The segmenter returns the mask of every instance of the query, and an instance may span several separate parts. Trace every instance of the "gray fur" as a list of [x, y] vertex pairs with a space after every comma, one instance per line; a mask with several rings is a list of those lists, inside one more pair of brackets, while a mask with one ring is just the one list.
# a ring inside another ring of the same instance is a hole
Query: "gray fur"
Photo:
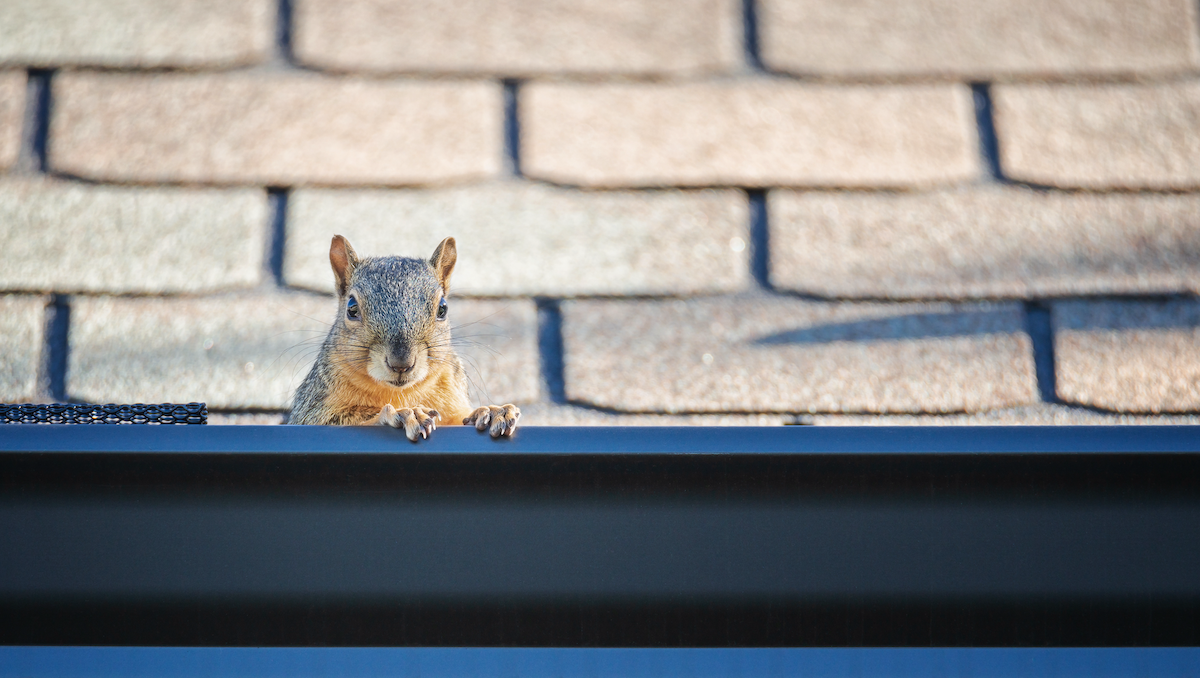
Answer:
[[[434, 320], [440, 298], [440, 285], [434, 274], [432, 266], [426, 260], [400, 257], [383, 257], [362, 260], [351, 275], [349, 294], [355, 295], [362, 309], [365, 328], [371, 337], [386, 344], [396, 352], [428, 340], [440, 340], [437, 324], [443, 327], [448, 341], [449, 328], [447, 323]], [[340, 320], [346, 326], [344, 312]], [[341, 298], [341, 305], [345, 307], [345, 298]]]

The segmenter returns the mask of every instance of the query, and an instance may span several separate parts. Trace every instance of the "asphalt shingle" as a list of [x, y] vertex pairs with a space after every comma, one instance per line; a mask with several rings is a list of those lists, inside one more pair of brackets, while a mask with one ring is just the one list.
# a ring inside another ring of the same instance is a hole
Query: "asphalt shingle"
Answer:
[[14, 295], [0, 295], [0, 402], [9, 403], [28, 402], [34, 398], [38, 390], [38, 369], [42, 351], [46, 299], [38, 296]]
[[263, 61], [269, 52], [274, 35], [275, 3], [269, 0], [127, 0], [6, 0], [3, 8], [4, 20], [0, 22], [0, 63], [40, 66], [89, 65], [112, 67], [226, 67]]
[[778, 288], [834, 297], [907, 298], [1043, 297], [1076, 294], [1142, 293], [1146, 294], [1200, 291], [1200, 195], [1060, 193], [991, 186], [912, 194], [771, 191], [768, 197], [771, 251], [770, 278]]
[[610, 412], [573, 405], [561, 405], [540, 403], [521, 407], [522, 413], [520, 422], [522, 426], [777, 426], [792, 423], [794, 416], [775, 414], [689, 414], [679, 415], [657, 414], [634, 414]]
[[479, 404], [529, 403], [537, 401], [541, 395], [536, 308], [531, 300], [481, 300], [452, 298], [449, 314], [456, 350], [463, 362], [470, 383], [472, 403]]
[[207, 425], [252, 425], [256, 426], [269, 425], [279, 425], [285, 423], [286, 417], [285, 413], [279, 412], [229, 413], [214, 412], [210, 411], [207, 417]]
[[1138, 415], [1106, 413], [1088, 409], [1049, 403], [1038, 404], [967, 414], [920, 415], [810, 415], [803, 417], [806, 423], [821, 426], [1077, 426], [1126, 425], [1200, 425], [1200, 415]]
[[262, 277], [267, 224], [266, 192], [259, 189], [134, 188], [37, 179], [8, 179], [0, 182], [0, 251], [5, 251], [6, 263], [0, 269], [0, 289], [69, 292], [150, 293], [192, 293], [254, 286]]
[[14, 165], [18, 158], [21, 145], [25, 111], [27, 74], [21, 71], [0, 71], [0, 172]]
[[287, 284], [331, 292], [333, 280], [328, 257], [330, 236], [343, 233], [361, 255], [399, 254], [427, 258], [444, 236], [456, 237], [459, 260], [451, 283], [460, 294], [496, 296], [514, 295], [679, 294], [724, 292], [742, 289], [749, 283], [747, 243], [748, 206], [744, 191], [728, 190], [629, 192], [581, 192], [527, 183], [505, 182], [496, 184], [433, 190], [296, 190], [289, 203], [284, 274]]
[[822, 303], [775, 297], [726, 297], [694, 300], [646, 301], [576, 301], [563, 304], [565, 388], [569, 400], [618, 410], [660, 412], [933, 412], [974, 411], [1037, 401], [1032, 351], [1020, 305], [886, 304]]
[[1180, 189], [1200, 187], [1200, 83], [1189, 81], [1160, 84], [1064, 85], [1022, 85], [996, 86], [993, 91], [996, 127], [1002, 170], [1011, 179], [1052, 186], [1096, 189], [1117, 188]]
[[[70, 352], [67, 387], [70, 397], [95, 402], [205, 402], [213, 409], [287, 409], [292, 392], [308, 372], [337, 309], [333, 298], [294, 294], [253, 294], [189, 299], [151, 298], [74, 298], [71, 303]], [[459, 332], [473, 385], [486, 389], [497, 399], [528, 400], [537, 399], [535, 324], [531, 302], [514, 302], [504, 305], [455, 301], [455, 323], [479, 322]]]
[[262, 185], [325, 184], [421, 184], [480, 178], [498, 173], [502, 166], [502, 94], [499, 84], [486, 82], [377, 81], [291, 74], [170, 74], [80, 73], [65, 73], [55, 77], [49, 160], [53, 170], [99, 180], [147, 182], [249, 183]]
[[1053, 304], [1052, 321], [1055, 332], [1055, 348], [1057, 393], [1062, 400], [1123, 412], [1200, 412], [1200, 301], [1194, 299], [1163, 301], [1066, 301]]
[[298, 0], [295, 11], [295, 53], [301, 62], [318, 67], [352, 71], [467, 73], [526, 75], [553, 73], [682, 74], [730, 71], [740, 60], [741, 3], [736, 0], [680, 0], [668, 3], [618, 2], [611, 0], [527, 0], [502, 4], [491, 0], [461, 0], [433, 3], [410, 0], [349, 0], [335, 3], [318, 0]]
[[1062, 77], [1084, 75], [1158, 75], [1200, 70], [1200, 35], [1197, 31], [1197, 5], [1191, 0], [912, 0], [903, 3], [891, 0], [762, 0], [759, 13], [763, 60], [769, 68], [806, 75], [847, 76], [889, 76], [938, 75], [985, 80], [1000, 77]]
[[259, 408], [286, 409], [292, 391], [305, 374], [334, 311], [331, 300], [303, 295], [248, 295], [191, 299], [151, 298], [73, 298], [71, 305], [67, 391], [71, 398], [94, 402], [205, 402], [213, 409]]
[[689, 84], [630, 83], [622, 84], [537, 83], [523, 87], [520, 94], [522, 171], [530, 177], [587, 186], [645, 186], [678, 185], [905, 187], [961, 181], [975, 177], [980, 170], [970, 90], [961, 85], [843, 86], [751, 81]]

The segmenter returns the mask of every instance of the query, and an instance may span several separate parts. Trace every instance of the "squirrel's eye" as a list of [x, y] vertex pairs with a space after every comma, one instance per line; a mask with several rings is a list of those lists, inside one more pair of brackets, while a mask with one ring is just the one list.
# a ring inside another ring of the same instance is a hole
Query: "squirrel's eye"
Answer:
[[437, 310], [437, 320], [443, 320], [446, 318], [448, 310], [448, 305], [444, 298], [440, 300]]
[[359, 307], [356, 299], [352, 295], [347, 302], [347, 317], [351, 319], [359, 319]]

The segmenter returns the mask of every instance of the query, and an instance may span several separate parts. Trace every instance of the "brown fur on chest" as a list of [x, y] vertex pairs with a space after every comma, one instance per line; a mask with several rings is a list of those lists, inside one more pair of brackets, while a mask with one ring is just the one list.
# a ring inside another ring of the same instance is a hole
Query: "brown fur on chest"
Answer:
[[466, 397], [466, 388], [456, 370], [443, 369], [431, 373], [428, 377], [410, 388], [398, 389], [376, 381], [365, 375], [354, 373], [342, 376], [331, 385], [326, 401], [338, 419], [348, 420], [352, 423], [366, 423], [379, 414], [384, 405], [390, 404], [398, 409], [418, 407], [433, 408], [442, 416], [440, 422], [445, 425], [457, 425], [472, 412]]

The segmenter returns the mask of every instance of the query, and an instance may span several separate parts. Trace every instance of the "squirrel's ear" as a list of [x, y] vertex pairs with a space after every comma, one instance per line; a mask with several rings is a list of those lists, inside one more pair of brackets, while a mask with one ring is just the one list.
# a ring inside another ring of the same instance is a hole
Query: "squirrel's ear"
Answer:
[[358, 258], [354, 250], [346, 238], [340, 235], [335, 235], [332, 240], [329, 257], [334, 274], [339, 296], [344, 296], [348, 289], [351, 275], [359, 262]]
[[454, 237], [446, 237], [438, 246], [430, 259], [430, 263], [434, 270], [436, 275], [444, 290], [448, 290], [450, 277], [456, 262], [456, 245]]

